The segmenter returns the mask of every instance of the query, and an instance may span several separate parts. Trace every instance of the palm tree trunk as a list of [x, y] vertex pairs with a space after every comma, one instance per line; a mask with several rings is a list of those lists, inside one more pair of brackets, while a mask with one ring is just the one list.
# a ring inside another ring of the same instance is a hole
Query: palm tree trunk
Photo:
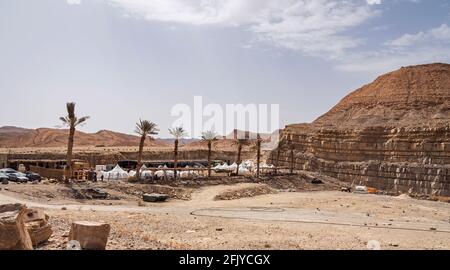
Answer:
[[211, 151], [212, 145], [211, 141], [208, 141], [208, 177], [211, 177]]
[[72, 158], [73, 152], [74, 138], [75, 130], [75, 126], [72, 125], [69, 130], [68, 146], [67, 153], [67, 171], [68, 173], [66, 178], [66, 182], [68, 182], [68, 180], [72, 178], [73, 174]]
[[257, 142], [257, 172], [256, 177], [259, 178], [260, 172], [260, 164], [261, 148], [261, 142], [259, 139]]
[[237, 165], [236, 174], [238, 177], [239, 173], [239, 169], [241, 161], [241, 154], [242, 146], [240, 143], [238, 146], [238, 150]]
[[175, 140], [174, 153], [174, 177], [176, 180], [177, 176], [177, 172], [176, 168], [177, 170], [178, 156], [178, 143], [179, 143], [178, 139]]
[[136, 179], [139, 180], [140, 180], [140, 169], [142, 166], [142, 158], [144, 145], [146, 137], [145, 135], [142, 135], [140, 141], [139, 147], [138, 158], [136, 168]]

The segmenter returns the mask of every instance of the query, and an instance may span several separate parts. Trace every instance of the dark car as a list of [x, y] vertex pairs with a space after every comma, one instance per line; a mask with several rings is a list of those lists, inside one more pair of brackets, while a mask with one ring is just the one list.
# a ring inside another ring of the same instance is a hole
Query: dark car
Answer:
[[30, 181], [39, 181], [39, 183], [42, 179], [42, 178], [39, 174], [29, 171], [30, 172], [26, 172], [25, 175], [29, 180]]
[[27, 178], [25, 174], [16, 171], [16, 170], [8, 168], [4, 169], [0, 169], [0, 173], [2, 173], [8, 176], [9, 177], [9, 181], [16, 182], [26, 183], [29, 179]]

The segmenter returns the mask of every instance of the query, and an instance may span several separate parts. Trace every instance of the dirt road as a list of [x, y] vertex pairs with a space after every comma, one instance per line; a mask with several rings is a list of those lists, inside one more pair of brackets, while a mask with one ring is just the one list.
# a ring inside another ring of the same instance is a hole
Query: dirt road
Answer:
[[[103, 220], [112, 224], [112, 238], [108, 248], [153, 248], [246, 249], [250, 248], [265, 249], [269, 248], [298, 249], [365, 249], [368, 241], [374, 239], [380, 241], [383, 247], [389, 249], [450, 249], [450, 204], [436, 202], [415, 200], [410, 198], [352, 194], [331, 191], [309, 192], [286, 192], [228, 201], [214, 201], [215, 195], [231, 189], [241, 189], [259, 184], [240, 184], [232, 186], [223, 186], [203, 187], [193, 192], [191, 201], [172, 200], [166, 203], [153, 204], [148, 203], [144, 206], [122, 205], [112, 205], [40, 203], [26, 201], [0, 193], [0, 203], [13, 202], [24, 203], [31, 207], [39, 207], [47, 209], [59, 230], [48, 248], [60, 248], [70, 222], [77, 219], [94, 220]], [[68, 209], [63, 212], [62, 207]]]

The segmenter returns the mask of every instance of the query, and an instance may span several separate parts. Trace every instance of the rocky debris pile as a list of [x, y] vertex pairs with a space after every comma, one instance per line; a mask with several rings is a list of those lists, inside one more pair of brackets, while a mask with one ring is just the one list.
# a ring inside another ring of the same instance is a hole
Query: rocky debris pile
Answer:
[[[137, 197], [140, 199], [143, 197], [143, 194], [149, 194], [153, 193], [160, 194], [166, 194], [173, 198], [181, 200], [190, 200], [191, 197], [192, 189], [188, 188], [167, 186], [165, 185], [170, 184], [173, 182], [169, 183], [162, 181], [161, 184], [166, 184], [164, 185], [142, 184], [119, 184], [121, 185], [113, 184], [109, 185], [105, 188], [116, 190], [123, 193]], [[179, 181], [172, 181], [175, 182], [181, 182]]]
[[[110, 225], [106, 223], [85, 221], [77, 221], [72, 223], [69, 235], [69, 239], [70, 241], [74, 240], [78, 241], [82, 249], [95, 250], [104, 250], [106, 247], [108, 239], [110, 232]], [[76, 246], [76, 243], [70, 242], [75, 246]]]
[[267, 185], [262, 184], [252, 187], [246, 187], [237, 189], [233, 189], [227, 190], [219, 194], [214, 197], [214, 200], [233, 200], [243, 198], [254, 197], [259, 195], [272, 194], [276, 193], [276, 191]]
[[[22, 204], [6, 204], [0, 206], [0, 250], [30, 250], [47, 242], [53, 233], [52, 226], [48, 223], [49, 217], [41, 210], [28, 208]], [[66, 249], [73, 250], [84, 249], [105, 250], [110, 232], [110, 225], [106, 223], [83, 221], [77, 221], [72, 223], [69, 235], [69, 242]]]
[[24, 221], [27, 211], [26, 206], [21, 204], [8, 204], [0, 206], [0, 250], [32, 250], [33, 248], [32, 241], [25, 225]]
[[49, 216], [45, 214], [42, 210], [28, 208], [24, 205], [20, 204], [6, 204], [0, 206], [0, 249], [25, 250], [33, 249], [33, 246], [37, 246], [46, 242], [51, 236], [53, 232], [50, 224], [48, 224]]
[[143, 200], [146, 202], [162, 202], [166, 201], [169, 197], [169, 195], [165, 194], [159, 194], [154, 193], [150, 194], [143, 194]]
[[78, 199], [97, 200], [116, 200], [120, 198], [118, 198], [109, 194], [108, 192], [102, 189], [89, 187], [87, 188], [73, 188], [73, 194], [74, 198]]
[[53, 232], [50, 224], [48, 224], [49, 216], [45, 214], [42, 210], [32, 209], [27, 209], [26, 213], [24, 216], [24, 220], [26, 228], [30, 236], [33, 246], [37, 246], [46, 242], [51, 236]]

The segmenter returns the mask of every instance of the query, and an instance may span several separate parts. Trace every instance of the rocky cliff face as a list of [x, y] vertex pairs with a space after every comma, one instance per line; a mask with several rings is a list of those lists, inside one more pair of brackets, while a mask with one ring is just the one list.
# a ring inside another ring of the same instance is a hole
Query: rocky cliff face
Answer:
[[291, 149], [294, 148], [294, 168], [320, 172], [349, 183], [362, 184], [395, 193], [400, 192], [408, 192], [431, 195], [450, 196], [450, 65], [442, 64], [433, 64], [405, 68], [379, 77], [376, 81], [357, 90], [346, 97], [327, 113], [310, 124], [290, 125], [283, 130], [279, 148], [271, 153], [270, 161], [275, 164], [279, 150], [279, 166], [289, 166], [291, 162]]

